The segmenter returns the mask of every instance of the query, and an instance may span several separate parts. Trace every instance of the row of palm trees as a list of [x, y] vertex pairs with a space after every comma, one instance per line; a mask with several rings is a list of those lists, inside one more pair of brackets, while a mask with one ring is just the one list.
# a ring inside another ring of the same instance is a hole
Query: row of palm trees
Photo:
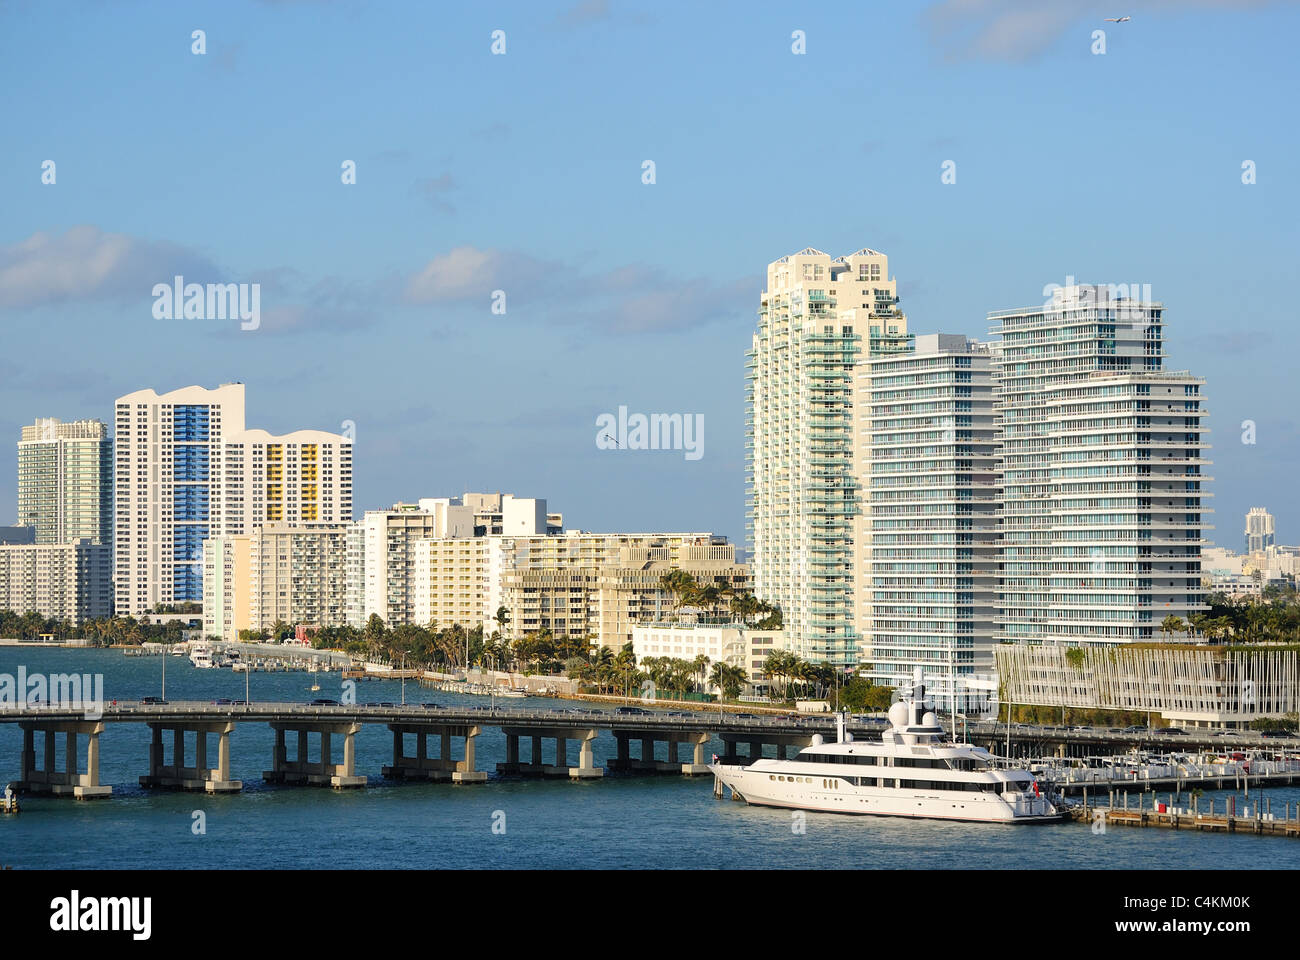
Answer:
[[145, 615], [139, 619], [132, 617], [109, 617], [86, 620], [79, 628], [69, 621], [47, 618], [36, 612], [30, 611], [20, 614], [7, 610], [0, 610], [0, 637], [35, 641], [42, 635], [52, 635], [57, 642], [72, 639], [86, 639], [99, 646], [131, 644], [136, 645], [148, 642], [175, 643], [182, 639], [182, 632], [187, 626], [185, 621], [168, 616]]
[[1209, 612], [1194, 614], [1185, 619], [1171, 615], [1163, 619], [1160, 630], [1167, 640], [1172, 634], [1186, 632], [1193, 637], [1213, 642], [1223, 641], [1237, 643], [1282, 642], [1300, 643], [1300, 601], [1294, 588], [1270, 588], [1261, 598], [1229, 598], [1220, 592], [1207, 597]]
[[779, 699], [790, 699], [794, 696], [821, 698], [838, 685], [835, 668], [828, 663], [814, 664], [785, 649], [771, 652], [764, 662], [763, 677], [771, 681], [772, 693]]
[[693, 609], [706, 618], [717, 617], [725, 607], [736, 621], [767, 630], [781, 629], [782, 617], [779, 607], [757, 598], [747, 591], [737, 591], [725, 578], [717, 577], [712, 584], [703, 583], [688, 571], [674, 568], [660, 576], [659, 586], [672, 600], [675, 617], [684, 609]]
[[668, 657], [649, 657], [638, 660], [629, 642], [617, 653], [609, 648], [593, 644], [588, 656], [569, 665], [568, 676], [602, 694], [631, 696], [666, 693], [681, 695], [694, 692], [707, 693], [710, 687], [721, 690], [726, 698], [736, 699], [749, 679], [743, 667], [712, 660], [702, 653], [692, 660]]

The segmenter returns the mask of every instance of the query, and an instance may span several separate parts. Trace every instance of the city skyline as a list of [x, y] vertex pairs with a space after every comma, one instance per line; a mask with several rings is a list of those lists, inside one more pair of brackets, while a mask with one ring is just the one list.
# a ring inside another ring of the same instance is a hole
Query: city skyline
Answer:
[[[1296, 182], [1285, 174], [1298, 133], [1283, 123], [1285, 88], [1268, 65], [1291, 62], [1286, 40], [1300, 23], [1294, 6], [1134, 3], [1132, 23], [1103, 25], [1087, 3], [1065, 4], [1031, 28], [978, 4], [899, 9], [754, 11], [735, 3], [691, 11], [689, 22], [651, 4], [581, 4], [564, 15], [517, 5], [488, 10], [404, 10], [402, 17], [358, 18], [351, 3], [83, 9], [84, 28], [70, 34], [40, 5], [10, 5], [30, 42], [8, 52], [12, 135], [29, 149], [0, 158], [7, 218], [0, 240], [0, 301], [8, 342], [0, 362], [0, 436], [42, 417], [109, 419], [114, 396], [242, 380], [268, 431], [356, 429], [357, 511], [420, 496], [477, 489], [545, 490], [558, 503], [582, 503], [584, 529], [710, 529], [744, 544], [743, 349], [751, 334], [762, 265], [806, 247], [882, 250], [899, 278], [900, 305], [915, 332], [984, 336], [987, 312], [1040, 303], [1049, 283], [1145, 284], [1173, 317], [1169, 365], [1206, 378], [1218, 515], [1267, 503], [1286, 542], [1300, 520], [1285, 496], [1298, 463], [1285, 323], [1274, 302], [1291, 277]], [[599, 415], [622, 408], [702, 414], [707, 442], [698, 461], [674, 451], [601, 449], [593, 441]], [[152, 290], [180, 276], [197, 283], [261, 284], [260, 328], [242, 329], [239, 320], [158, 319]], [[264, 145], [231, 158], [208, 136], [177, 135], [165, 117]], [[16, 502], [14, 450], [7, 443], [0, 464], [0, 502]], [[112, 49], [125, 101], [94, 80], [105, 49]], [[48, 122], [73, 110], [94, 120], [59, 130]], [[836, 198], [829, 204], [794, 200], [813, 185]], [[1058, 149], [1063, 126], [1083, 137], [1084, 149]], [[373, 70], [368, 50], [383, 42], [388, 68]], [[1108, 29], [1105, 55], [1090, 50], [1097, 27]], [[1220, 526], [1208, 539], [1231, 546], [1239, 535]], [[495, 29], [506, 31], [505, 55], [492, 54]], [[206, 52], [192, 53], [193, 30], [205, 30]], [[344, 163], [355, 163], [355, 184], [340, 182]], [[493, 291], [505, 291], [504, 313], [493, 313]], [[43, 184], [45, 160], [57, 164], [56, 180]], [[466, 87], [471, 98], [427, 94]]]

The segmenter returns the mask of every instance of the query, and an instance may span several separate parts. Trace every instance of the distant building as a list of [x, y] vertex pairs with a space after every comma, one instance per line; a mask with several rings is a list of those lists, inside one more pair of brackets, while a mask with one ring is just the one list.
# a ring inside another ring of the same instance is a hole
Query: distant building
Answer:
[[0, 545], [13, 544], [11, 545], [34, 544], [36, 531], [33, 526], [0, 526]]
[[64, 544], [0, 545], [0, 609], [19, 614], [34, 612], [45, 618], [66, 621], [75, 625], [112, 615], [112, 548], [108, 545], [92, 543], [88, 538]]
[[85, 539], [96, 544], [111, 545], [113, 541], [113, 441], [108, 438], [107, 426], [98, 420], [63, 422], [56, 418], [42, 418], [23, 428], [18, 443], [18, 524], [33, 527], [37, 544], [60, 544]]
[[1262, 649], [1248, 651], [1177, 644], [1104, 649], [1058, 645], [1003, 644], [994, 649], [1004, 703], [1155, 713], [1170, 721], [1193, 726], [1244, 726], [1261, 717], [1281, 717], [1296, 711], [1300, 698], [1298, 655], [1294, 650]]
[[1246, 597], [1252, 597], [1257, 598], [1262, 596], [1263, 584], [1260, 580], [1250, 575], [1236, 574], [1216, 574], [1210, 578], [1210, 584], [1209, 589], [1211, 593], [1221, 593], [1231, 599]]
[[1253, 507], [1248, 512], [1245, 519], [1245, 550], [1247, 554], [1266, 551], [1275, 545], [1275, 518], [1263, 507]]
[[499, 594], [490, 591], [487, 608], [494, 613], [499, 603], [510, 613], [507, 635], [513, 639], [541, 629], [571, 640], [588, 639], [615, 650], [632, 641], [637, 624], [665, 620], [676, 611], [659, 582], [664, 574], [676, 568], [687, 572], [704, 585], [726, 586], [739, 593], [750, 589], [749, 568], [735, 561], [734, 547], [724, 537], [708, 533], [599, 534], [570, 530], [562, 536], [500, 537], [493, 569], [499, 571]]
[[769, 679], [764, 676], [764, 664], [773, 651], [785, 649], [787, 641], [784, 631], [761, 630], [742, 624], [733, 623], [711, 624], [653, 622], [634, 626], [632, 630], [633, 651], [639, 662], [648, 657], [666, 657], [691, 661], [701, 655], [707, 657], [711, 665], [720, 662], [744, 668], [750, 683], [755, 689], [765, 690]]

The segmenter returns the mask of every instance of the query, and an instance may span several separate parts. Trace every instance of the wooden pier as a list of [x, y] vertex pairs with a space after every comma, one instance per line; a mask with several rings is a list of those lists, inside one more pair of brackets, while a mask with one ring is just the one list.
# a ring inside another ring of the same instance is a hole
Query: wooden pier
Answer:
[[1110, 797], [1112, 803], [1122, 797], [1122, 806], [1089, 807], [1086, 803], [1071, 810], [1071, 816], [1076, 821], [1107, 826], [1152, 827], [1180, 830], [1294, 837], [1300, 838], [1300, 802], [1295, 805], [1293, 817], [1291, 802], [1284, 803], [1281, 818], [1273, 815], [1271, 797], [1258, 800], [1239, 815], [1236, 810], [1236, 797], [1227, 797], [1222, 814], [1215, 812], [1215, 801], [1210, 799], [1207, 810], [1202, 811], [1200, 798], [1191, 797], [1191, 808], [1174, 806], [1174, 795], [1170, 795], [1168, 803], [1145, 803], [1143, 794], [1137, 794], [1137, 809], [1129, 809], [1129, 795], [1124, 793]]

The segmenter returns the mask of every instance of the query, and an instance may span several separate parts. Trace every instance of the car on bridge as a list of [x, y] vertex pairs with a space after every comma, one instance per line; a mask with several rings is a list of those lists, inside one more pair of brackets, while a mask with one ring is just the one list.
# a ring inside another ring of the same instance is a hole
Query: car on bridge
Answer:
[[309, 705], [316, 706], [335, 706], [340, 705], [338, 701], [332, 699], [318, 698], [311, 701]]
[[1294, 738], [1295, 734], [1289, 731], [1277, 730], [1266, 730], [1261, 733], [1261, 736], [1265, 738]]
[[616, 713], [622, 715], [650, 715], [650, 711], [642, 708], [630, 706], [622, 706], [617, 708]]
[[1156, 732], [1165, 735], [1169, 735], [1184, 736], [1188, 734], [1183, 728], [1172, 727], [1162, 729]]
[[211, 701], [211, 705], [232, 705], [233, 701], [227, 698], [219, 698]]
[[160, 697], [154, 696], [147, 696], [140, 699], [140, 703], [143, 705], [167, 705], [168, 701]]
[[432, 702], [425, 702], [420, 705], [423, 709], [440, 709], [439, 704]]

